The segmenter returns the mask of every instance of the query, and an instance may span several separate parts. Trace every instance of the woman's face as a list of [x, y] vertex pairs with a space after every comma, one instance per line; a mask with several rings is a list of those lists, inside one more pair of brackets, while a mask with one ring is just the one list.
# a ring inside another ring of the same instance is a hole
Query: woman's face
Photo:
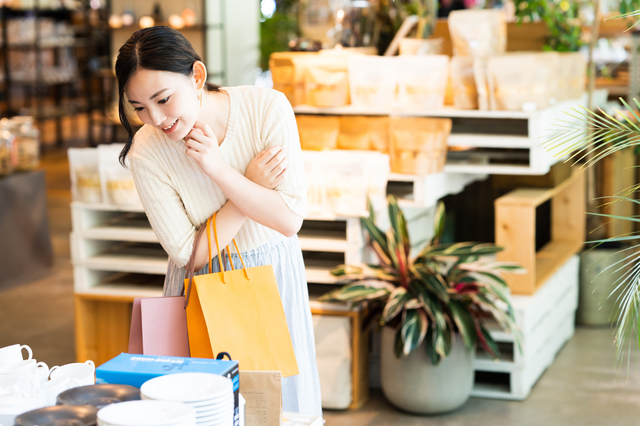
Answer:
[[184, 138], [192, 129], [197, 119], [200, 106], [197, 88], [195, 79], [178, 73], [143, 69], [138, 69], [130, 78], [124, 89], [128, 102], [133, 106], [140, 120], [144, 123], [162, 130], [171, 140], [178, 141]]

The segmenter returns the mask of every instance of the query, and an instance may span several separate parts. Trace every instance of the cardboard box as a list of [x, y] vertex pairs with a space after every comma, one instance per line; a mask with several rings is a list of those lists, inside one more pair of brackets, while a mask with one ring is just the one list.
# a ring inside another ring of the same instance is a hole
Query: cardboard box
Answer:
[[234, 426], [239, 426], [239, 376], [238, 361], [162, 356], [154, 356], [122, 353], [116, 357], [96, 368], [96, 383], [123, 384], [139, 387], [147, 381], [153, 378], [168, 374], [200, 372], [201, 373], [209, 373], [227, 377], [232, 380], [234, 395]]

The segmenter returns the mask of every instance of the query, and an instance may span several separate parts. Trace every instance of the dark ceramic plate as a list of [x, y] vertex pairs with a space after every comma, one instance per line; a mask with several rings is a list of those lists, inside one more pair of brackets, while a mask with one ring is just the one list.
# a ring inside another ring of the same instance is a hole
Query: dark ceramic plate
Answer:
[[21, 414], [15, 420], [15, 426], [37, 426], [41, 425], [52, 426], [95, 426], [97, 422], [97, 408], [92, 406], [81, 406], [59, 405], [60, 406], [49, 407], [38, 409]]
[[140, 392], [139, 388], [127, 385], [107, 384], [92, 385], [73, 388], [59, 394], [57, 398], [57, 404], [61, 405], [65, 404], [70, 405], [91, 405], [98, 408], [101, 408], [110, 404], [115, 403], [140, 399]]

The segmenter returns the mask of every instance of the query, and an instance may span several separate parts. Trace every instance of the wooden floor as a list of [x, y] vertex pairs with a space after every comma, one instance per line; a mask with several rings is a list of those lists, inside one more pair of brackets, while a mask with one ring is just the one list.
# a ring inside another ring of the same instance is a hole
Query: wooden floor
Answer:
[[[640, 425], [640, 365], [633, 360], [627, 376], [626, 366], [621, 373], [614, 368], [613, 330], [578, 328], [575, 336], [561, 351], [556, 361], [538, 382], [529, 398], [523, 402], [513, 402], [473, 398], [461, 409], [454, 413], [435, 417], [423, 417], [401, 413], [387, 403], [380, 391], [374, 391], [371, 399], [365, 407], [355, 412], [324, 411], [328, 426], [350, 426], [355, 425], [378, 426], [386, 425], [401, 426], [434, 425], [439, 426], [472, 425], [561, 426], [568, 425], [593, 426]], [[42, 164], [47, 174], [48, 201], [52, 238], [55, 254], [55, 264], [48, 277], [0, 291], [0, 347], [15, 343], [28, 344], [33, 348], [35, 358], [52, 366], [74, 361], [73, 308], [73, 275], [70, 261], [69, 234], [71, 230], [69, 176], [65, 152], [48, 152]]]

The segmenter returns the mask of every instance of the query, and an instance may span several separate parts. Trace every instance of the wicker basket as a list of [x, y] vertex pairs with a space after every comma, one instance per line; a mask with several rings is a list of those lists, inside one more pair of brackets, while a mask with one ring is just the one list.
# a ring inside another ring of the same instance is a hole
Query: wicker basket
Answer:
[[450, 119], [393, 117], [390, 120], [390, 147], [391, 171], [396, 173], [425, 175], [442, 172], [446, 161], [448, 137], [451, 131], [452, 122]]
[[340, 123], [339, 117], [335, 116], [296, 115], [296, 120], [302, 149], [315, 151], [336, 149], [339, 131]]

